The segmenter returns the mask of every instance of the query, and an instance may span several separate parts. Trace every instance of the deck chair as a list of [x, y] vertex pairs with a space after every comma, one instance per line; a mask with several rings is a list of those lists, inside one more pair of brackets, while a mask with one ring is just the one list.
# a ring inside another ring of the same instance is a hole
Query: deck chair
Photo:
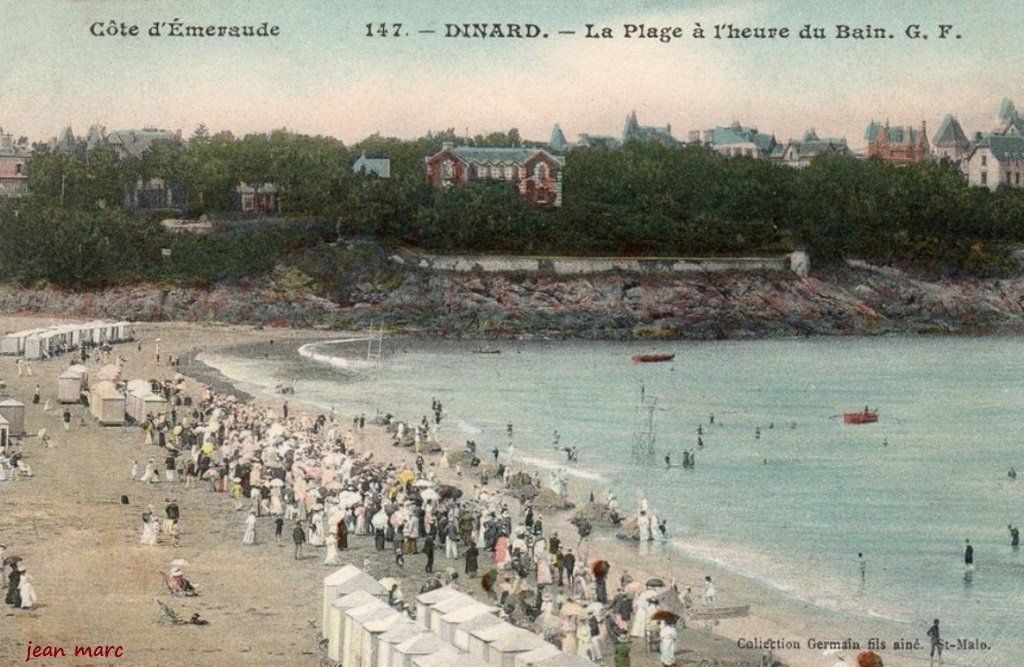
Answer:
[[174, 625], [179, 624], [185, 624], [186, 622], [181, 619], [173, 609], [161, 601], [157, 599], [156, 601], [160, 608], [160, 615], [158, 622], [162, 624], [170, 624]]

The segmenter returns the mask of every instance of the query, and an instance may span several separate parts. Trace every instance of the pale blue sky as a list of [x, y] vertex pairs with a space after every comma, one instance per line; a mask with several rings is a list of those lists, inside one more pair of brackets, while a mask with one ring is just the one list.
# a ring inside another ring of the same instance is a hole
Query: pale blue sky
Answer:
[[[813, 126], [821, 136], [844, 136], [860, 147], [865, 126], [872, 119], [916, 126], [927, 120], [930, 137], [945, 113], [955, 113], [968, 133], [992, 129], [1001, 97], [1013, 97], [1024, 106], [1024, 12], [1017, 2], [909, 1], [900, 2], [751, 0], [746, 2], [587, 0], [252, 0], [248, 1], [92, 0], [0, 0], [0, 126], [15, 134], [45, 140], [70, 123], [79, 134], [96, 121], [110, 130], [146, 126], [180, 129], [187, 135], [200, 123], [241, 134], [284, 127], [303, 133], [334, 135], [350, 144], [374, 132], [409, 138], [447, 127], [474, 134], [518, 127], [525, 138], [546, 139], [556, 121], [572, 141], [582, 132], [619, 135], [627, 112], [635, 108], [642, 124], [671, 125], [676, 136], [737, 120], [786, 140]], [[244, 25], [266, 21], [281, 28], [280, 37], [243, 39], [146, 36], [153, 22], [177, 19], [189, 24]], [[545, 40], [445, 39], [445, 22], [535, 22], [551, 36]], [[776, 41], [693, 39], [694, 22], [709, 30], [716, 24], [790, 27], [792, 37]], [[623, 23], [684, 27], [685, 36], [669, 43], [623, 38]], [[837, 24], [882, 26], [896, 33], [895, 39], [859, 41], [834, 39]], [[92, 37], [88, 26], [111, 19], [141, 26], [141, 37]], [[365, 37], [365, 23], [400, 22], [413, 34], [399, 38]], [[586, 22], [613, 28], [614, 39], [593, 41], [582, 36]], [[826, 27], [827, 40], [800, 40], [794, 34], [806, 23]], [[932, 36], [928, 41], [906, 39], [904, 29], [915, 22]], [[937, 40], [939, 23], [953, 24], [963, 39]], [[576, 36], [557, 36], [558, 30], [577, 30]], [[414, 34], [427, 28], [439, 31], [434, 35]]]

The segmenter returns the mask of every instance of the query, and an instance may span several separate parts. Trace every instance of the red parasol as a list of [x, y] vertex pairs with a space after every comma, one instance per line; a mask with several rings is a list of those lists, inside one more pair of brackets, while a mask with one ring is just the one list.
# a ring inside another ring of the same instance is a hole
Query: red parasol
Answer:
[[857, 667], [884, 667], [881, 657], [873, 651], [863, 651], [857, 655]]
[[676, 623], [679, 619], [679, 615], [667, 610], [659, 610], [650, 615], [650, 620], [655, 621], [664, 621], [670, 624]]
[[606, 577], [610, 569], [610, 565], [607, 561], [598, 559], [591, 562], [591, 571], [595, 578], [601, 579]]
[[481, 585], [483, 590], [488, 593], [492, 591], [498, 576], [497, 570], [491, 569], [486, 572], [481, 578]]

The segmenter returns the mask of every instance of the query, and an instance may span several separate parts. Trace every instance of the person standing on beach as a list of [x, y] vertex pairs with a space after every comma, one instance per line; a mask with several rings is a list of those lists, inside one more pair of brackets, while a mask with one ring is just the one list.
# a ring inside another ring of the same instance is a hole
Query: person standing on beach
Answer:
[[[563, 571], [568, 578], [571, 584], [575, 568], [576, 559], [571, 548], [567, 548], [563, 557]], [[559, 586], [564, 585], [561, 572], [559, 575]]]
[[65, 408], [62, 415], [62, 419], [63, 427], [66, 432], [70, 430], [71, 416], [70, 410], [67, 408]]
[[1011, 525], [1008, 525], [1008, 529], [1010, 533], [1011, 539], [1011, 547], [1015, 550], [1019, 549], [1020, 540], [1019, 535], [1019, 529]]
[[710, 575], [706, 575], [705, 579], [703, 595], [703, 602], [707, 605], [714, 604], [716, 601], [716, 588]]
[[246, 529], [242, 541], [243, 545], [251, 546], [255, 544], [255, 537], [256, 515], [255, 511], [250, 510], [245, 522]]
[[278, 545], [281, 543], [283, 530], [284, 520], [283, 516], [279, 515], [275, 519], [275, 540]]
[[863, 583], [866, 579], [866, 560], [862, 552], [858, 552], [858, 558], [860, 574]]
[[432, 535], [428, 534], [423, 541], [422, 550], [426, 557], [426, 563], [425, 572], [430, 573], [434, 572], [434, 540]]
[[303, 530], [301, 521], [296, 521], [293, 530], [293, 541], [295, 546], [294, 559], [298, 560], [302, 558], [302, 546], [306, 539], [305, 531]]
[[973, 547], [970, 543], [969, 539], [965, 539], [966, 544], [964, 554], [964, 561], [965, 569], [969, 572], [974, 570], [974, 551]]
[[478, 572], [478, 558], [479, 550], [475, 544], [471, 542], [465, 551], [465, 573], [470, 577], [476, 577]]
[[934, 665], [936, 654], [938, 655], [938, 663], [941, 667], [942, 661], [942, 655], [943, 645], [940, 634], [939, 623], [939, 619], [934, 619], [933, 624], [927, 631], [927, 635], [930, 640], [930, 652], [929, 665]]

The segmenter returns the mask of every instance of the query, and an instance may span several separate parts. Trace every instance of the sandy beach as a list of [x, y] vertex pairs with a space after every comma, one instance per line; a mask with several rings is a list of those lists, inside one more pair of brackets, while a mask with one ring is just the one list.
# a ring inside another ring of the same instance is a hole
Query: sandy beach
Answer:
[[[145, 444], [139, 427], [101, 427], [74, 405], [71, 431], [63, 431], [55, 378], [71, 361], [70, 357], [31, 363], [32, 376], [18, 376], [13, 356], [0, 358], [0, 374], [11, 397], [26, 403], [25, 459], [35, 472], [31, 479], [0, 483], [0, 540], [34, 578], [41, 603], [31, 611], [4, 606], [0, 635], [0, 665], [25, 662], [30, 645], [64, 648], [68, 656], [31, 658], [32, 663], [54, 665], [320, 665], [322, 654], [317, 645], [322, 578], [336, 568], [323, 564], [325, 550], [307, 547], [302, 561], [294, 561], [290, 541], [274, 544], [272, 519], [259, 519], [256, 548], [243, 548], [244, 512], [236, 512], [227, 494], [211, 492], [205, 482], [186, 489], [181, 482], [145, 484], [130, 479], [131, 463], [160, 455], [159, 448]], [[645, 545], [615, 539], [610, 526], [596, 526], [595, 534], [580, 547], [585, 557], [606, 559], [613, 565], [608, 581], [616, 583], [625, 566], [639, 581], [655, 576], [691, 587], [696, 600], [704, 575], [712, 574], [719, 587], [719, 604], [751, 605], [749, 616], [719, 621], [706, 632], [702, 623], [679, 632], [677, 665], [758, 665], [763, 651], [739, 649], [737, 639], [800, 641], [801, 649], [776, 652], [790, 667], [832, 667], [840, 656], [855, 665], [856, 650], [825, 651], [809, 647], [809, 640], [867, 642], [844, 618], [795, 602], [746, 578], [685, 558], [657, 543]], [[170, 378], [177, 371], [167, 363], [167, 355], [186, 359], [197, 351], [237, 344], [307, 340], [318, 332], [167, 323], [136, 325], [137, 343], [116, 345], [113, 354], [124, 358], [123, 378]], [[401, 576], [406, 599], [411, 599], [426, 579], [423, 555], [408, 556], [404, 569], [395, 566], [389, 552], [376, 553], [371, 536], [354, 536], [341, 560], [362, 566], [366, 557], [374, 577]], [[140, 515], [150, 503], [160, 517], [167, 498], [175, 498], [181, 508], [181, 546], [143, 546], [139, 539]], [[369, 423], [357, 436], [358, 448], [374, 452], [374, 459], [412, 465], [412, 451], [393, 445], [390, 433]], [[176, 557], [189, 561], [188, 574], [201, 596], [185, 599], [166, 595], [161, 574]], [[565, 544], [577, 545], [571, 511], [544, 512], [546, 535], [557, 531]], [[459, 479], [433, 455], [426, 458], [441, 480], [462, 486], [470, 494], [477, 475], [470, 469]], [[158, 599], [186, 618], [198, 612], [210, 625], [160, 625]], [[97, 659], [73, 658], [74, 646], [121, 646], [121, 654]], [[7, 332], [51, 323], [52, 319], [0, 317], [0, 328]], [[602, 503], [605, 490], [573, 482], [569, 497], [580, 507], [591, 493]], [[886, 665], [920, 665], [926, 651], [884, 654]], [[231, 388], [208, 370], [185, 364], [181, 370], [226, 391]], [[658, 665], [657, 655], [635, 642], [630, 653], [634, 665]], [[185, 392], [197, 397], [202, 389], [196, 378], [186, 376]], [[438, 570], [451, 565], [461, 572], [461, 561], [445, 561], [442, 549], [437, 558]], [[45, 449], [35, 434], [45, 427], [54, 446]], [[463, 582], [464, 590], [484, 597], [478, 582]], [[518, 501], [508, 501], [514, 520], [521, 520]], [[293, 411], [302, 411], [301, 396], [289, 397]], [[37, 384], [42, 398], [38, 405], [30, 400]], [[481, 553], [481, 572], [490, 562]], [[455, 452], [462, 443], [444, 443]], [[632, 499], [623, 499], [627, 513]]]

